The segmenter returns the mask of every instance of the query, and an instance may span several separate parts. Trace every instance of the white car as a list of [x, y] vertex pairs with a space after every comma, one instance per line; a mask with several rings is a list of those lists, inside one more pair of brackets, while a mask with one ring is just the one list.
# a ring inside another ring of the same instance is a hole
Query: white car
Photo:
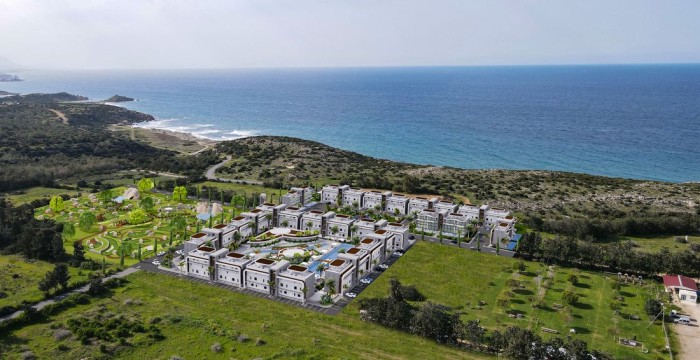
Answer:
[[354, 298], [358, 295], [357, 294], [352, 292], [347, 292], [349, 293], [345, 293], [345, 296], [349, 298]]
[[372, 279], [368, 278], [362, 278], [360, 281], [361, 283], [366, 284], [370, 284], [372, 281]]
[[157, 260], [156, 260], [152, 262], [154, 264], [152, 265], [160, 266], [161, 264], [161, 262]]
[[398, 256], [402, 256], [403, 254], [399, 252], [394, 252], [393, 255]]
[[381, 264], [377, 266], [381, 267], [380, 268], [385, 270], [389, 268], [389, 266], [385, 264]]
[[163, 251], [159, 252], [158, 251], [157, 256], [164, 256], [165, 254], [165, 252]]
[[176, 253], [180, 255], [184, 255], [184, 250], [177, 250]]

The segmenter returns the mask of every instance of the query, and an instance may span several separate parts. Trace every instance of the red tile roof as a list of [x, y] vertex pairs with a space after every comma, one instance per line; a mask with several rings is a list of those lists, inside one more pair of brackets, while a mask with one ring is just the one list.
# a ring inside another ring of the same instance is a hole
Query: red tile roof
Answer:
[[679, 275], [664, 275], [663, 278], [664, 285], [667, 287], [682, 287], [697, 291], [698, 287], [695, 281], [691, 278], [685, 276]]

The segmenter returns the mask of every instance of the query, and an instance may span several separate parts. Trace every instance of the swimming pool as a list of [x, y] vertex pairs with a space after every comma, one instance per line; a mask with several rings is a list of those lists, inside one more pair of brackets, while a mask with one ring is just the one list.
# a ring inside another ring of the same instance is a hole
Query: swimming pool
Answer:
[[315, 272], [320, 264], [325, 260], [330, 261], [335, 260], [342, 249], [347, 250], [355, 246], [351, 244], [341, 243], [317, 260], [311, 262], [307, 268], [310, 272]]

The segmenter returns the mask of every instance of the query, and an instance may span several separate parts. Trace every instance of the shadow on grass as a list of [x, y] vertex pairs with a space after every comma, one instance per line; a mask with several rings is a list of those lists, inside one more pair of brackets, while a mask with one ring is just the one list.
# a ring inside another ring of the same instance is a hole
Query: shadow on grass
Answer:
[[587, 310], [591, 310], [595, 308], [591, 305], [590, 304], [577, 302], [577, 303], [572, 304], [572, 306], [578, 309]]
[[577, 334], [590, 334], [591, 332], [588, 328], [580, 327], [573, 327], [573, 329], [575, 329]]
[[526, 302], [524, 300], [520, 299], [512, 299], [511, 302], [517, 304], [525, 304]]
[[574, 286], [578, 288], [587, 289], [591, 287], [590, 285], [585, 283], [580, 283], [580, 282], [574, 285]]
[[517, 289], [512, 291], [515, 293], [521, 295], [533, 295], [534, 293], [533, 291], [526, 289]]

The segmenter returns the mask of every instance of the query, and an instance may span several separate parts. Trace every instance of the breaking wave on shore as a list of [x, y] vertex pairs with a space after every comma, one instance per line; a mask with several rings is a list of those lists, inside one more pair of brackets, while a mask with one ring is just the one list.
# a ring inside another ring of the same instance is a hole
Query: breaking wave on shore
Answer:
[[254, 130], [241, 130], [225, 131], [213, 128], [214, 124], [202, 124], [196, 123], [184, 125], [177, 122], [182, 119], [159, 119], [136, 124], [132, 126], [139, 128], [155, 130], [162, 130], [188, 134], [198, 138], [218, 141], [227, 140], [233, 140], [253, 136], [258, 134], [258, 132]]

